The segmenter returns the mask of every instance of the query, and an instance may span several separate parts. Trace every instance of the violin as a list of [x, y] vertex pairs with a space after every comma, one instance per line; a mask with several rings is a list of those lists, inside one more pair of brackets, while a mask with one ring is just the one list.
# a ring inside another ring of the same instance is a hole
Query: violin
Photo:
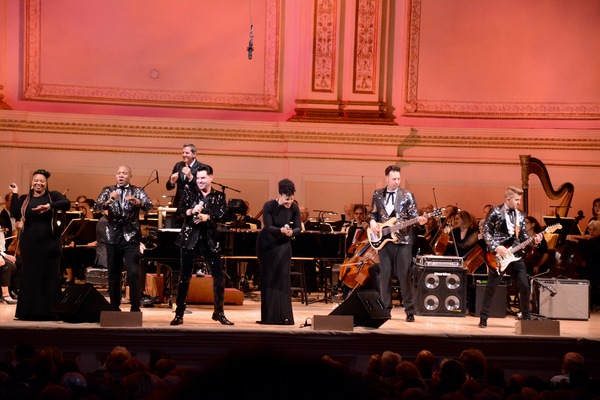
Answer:
[[6, 250], [7, 253], [16, 256], [20, 255], [19, 238], [20, 233], [20, 229], [15, 229], [13, 232], [13, 236], [5, 239], [15, 238], [14, 239], [10, 244]]

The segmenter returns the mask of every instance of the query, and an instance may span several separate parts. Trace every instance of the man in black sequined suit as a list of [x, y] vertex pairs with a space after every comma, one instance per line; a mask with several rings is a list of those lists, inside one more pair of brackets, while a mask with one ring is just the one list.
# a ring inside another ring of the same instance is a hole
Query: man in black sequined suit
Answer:
[[[529, 239], [525, 225], [525, 215], [516, 208], [520, 205], [523, 190], [516, 187], [508, 187], [505, 193], [505, 200], [503, 204], [491, 208], [486, 217], [483, 227], [483, 237], [486, 243], [488, 251], [492, 252], [502, 257], [510, 256], [509, 248]], [[530, 319], [530, 291], [526, 266], [523, 257], [510, 263], [506, 268], [515, 282], [519, 297], [522, 319]], [[488, 273], [488, 278], [481, 311], [479, 327], [483, 328], [487, 327], [487, 321], [494, 294], [502, 279], [502, 272], [489, 268]], [[541, 232], [534, 237], [535, 244], [540, 243], [543, 237]]]
[[[379, 268], [374, 268], [373, 273], [374, 283], [381, 297], [383, 304], [390, 309], [392, 308], [391, 291], [392, 277], [396, 276], [400, 283], [402, 298], [405, 310], [407, 322], [413, 322], [415, 313], [414, 292], [412, 282], [412, 250], [415, 237], [412, 227], [409, 226], [394, 233], [394, 240], [386, 242], [378, 252], [379, 260]], [[369, 225], [372, 232], [379, 236], [380, 228], [379, 223], [385, 223], [393, 217], [400, 221], [416, 218], [421, 225], [426, 224], [427, 218], [418, 216], [418, 209], [413, 194], [407, 190], [400, 188], [400, 167], [392, 165], [385, 169], [387, 187], [375, 190], [372, 201], [372, 208]]]
[[130, 303], [132, 312], [140, 312], [140, 301], [142, 290], [139, 266], [141, 257], [140, 248], [141, 235], [139, 218], [140, 208], [148, 212], [152, 207], [152, 203], [143, 188], [135, 186], [130, 184], [131, 170], [128, 166], [123, 165], [118, 167], [116, 175], [117, 184], [104, 187], [99, 196], [94, 206], [94, 211], [100, 213], [107, 210], [107, 223], [105, 228], [107, 245], [108, 289], [111, 304], [114, 309], [120, 311], [121, 297], [121, 281], [123, 267], [127, 272], [127, 278], [130, 288]]
[[[182, 150], [182, 161], [176, 163], [173, 168], [172, 173], [166, 183], [166, 189], [170, 191], [176, 188], [175, 195], [172, 202], [172, 207], [178, 207], [181, 198], [186, 187], [192, 187], [196, 185], [196, 174], [199, 168], [202, 164], [196, 157], [197, 149], [195, 145], [190, 143], [191, 144], [184, 144]], [[183, 218], [176, 216], [175, 223], [179, 229], [183, 223]]]
[[176, 243], [181, 249], [181, 269], [177, 293], [175, 317], [169, 324], [178, 325], [182, 324], [194, 263], [194, 258], [196, 254], [202, 255], [209, 268], [213, 280], [214, 308], [212, 319], [224, 325], [234, 325], [224, 315], [224, 299], [225, 281], [223, 267], [219, 252], [220, 246], [217, 236], [217, 223], [224, 220], [226, 216], [226, 200], [225, 193], [212, 189], [213, 171], [212, 167], [202, 164], [196, 174], [196, 184], [185, 189], [176, 213], [184, 218], [184, 223]]

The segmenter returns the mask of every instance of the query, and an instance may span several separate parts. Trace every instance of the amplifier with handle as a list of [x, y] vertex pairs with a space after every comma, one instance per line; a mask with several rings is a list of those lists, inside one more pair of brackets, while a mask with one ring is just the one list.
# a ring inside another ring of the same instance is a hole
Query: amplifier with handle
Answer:
[[547, 318], [554, 319], [589, 320], [590, 314], [589, 304], [590, 284], [589, 280], [559, 279], [543, 279], [537, 278], [533, 280], [533, 290], [535, 298], [534, 304], [537, 308], [537, 313]]

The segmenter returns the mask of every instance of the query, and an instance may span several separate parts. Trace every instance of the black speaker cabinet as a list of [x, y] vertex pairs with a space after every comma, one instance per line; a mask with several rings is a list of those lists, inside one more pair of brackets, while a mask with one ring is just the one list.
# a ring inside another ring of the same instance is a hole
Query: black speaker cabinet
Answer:
[[467, 312], [466, 293], [467, 289], [466, 270], [460, 267], [420, 267], [415, 269], [415, 276], [417, 288], [415, 303], [418, 315], [443, 316], [452, 316], [465, 317]]
[[65, 322], [75, 323], [86, 322], [100, 322], [100, 315], [102, 311], [109, 311], [113, 310], [109, 302], [95, 289], [93, 285], [88, 283], [69, 286], [62, 292], [57, 305], [53, 307], [52, 312]]
[[[499, 285], [496, 290], [492, 299], [492, 303], [489, 312], [488, 317], [495, 318], [504, 318], [507, 314], [507, 285]], [[469, 285], [468, 290], [469, 313], [474, 316], [479, 317], [483, 303], [483, 299], [485, 294], [486, 284], [476, 284], [472, 285]]]
[[377, 291], [373, 290], [357, 290], [349, 294], [351, 295], [328, 315], [354, 315], [354, 325], [376, 328], [380, 327], [384, 323], [391, 318], [390, 311], [383, 304]]
[[538, 278], [533, 280], [533, 289], [537, 307], [537, 313], [548, 318], [555, 319], [588, 320], [590, 316], [589, 304], [590, 288], [590, 282], [586, 280], [560, 279], [542, 279]]

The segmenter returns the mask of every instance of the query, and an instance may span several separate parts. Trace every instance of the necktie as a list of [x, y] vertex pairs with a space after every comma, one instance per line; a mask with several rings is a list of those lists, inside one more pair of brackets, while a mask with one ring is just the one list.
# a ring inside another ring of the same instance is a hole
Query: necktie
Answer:
[[389, 204], [391, 198], [392, 205], [393, 203], [394, 205], [395, 197], [395, 192], [391, 191], [386, 191], [386, 205]]

